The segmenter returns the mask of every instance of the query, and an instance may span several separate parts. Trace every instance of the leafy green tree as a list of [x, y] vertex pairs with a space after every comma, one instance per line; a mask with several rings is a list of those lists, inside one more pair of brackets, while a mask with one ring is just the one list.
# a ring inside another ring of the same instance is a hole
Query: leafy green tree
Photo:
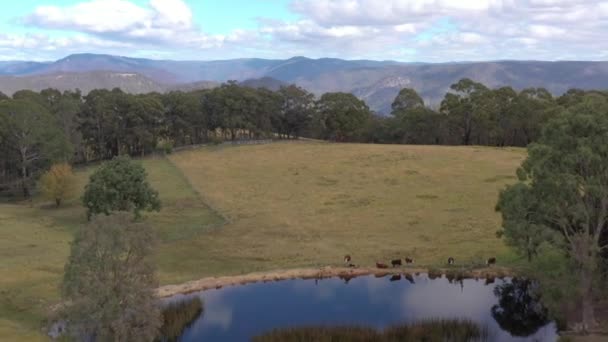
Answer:
[[392, 110], [392, 114], [396, 116], [400, 112], [424, 107], [424, 101], [414, 89], [410, 88], [402, 88], [394, 100], [391, 106]]
[[473, 142], [473, 138], [483, 132], [483, 128], [487, 118], [488, 112], [487, 108], [488, 100], [488, 88], [482, 84], [466, 78], [450, 86], [451, 92], [447, 94], [441, 104], [441, 112], [447, 115], [450, 125], [456, 134], [460, 139], [461, 144], [465, 145], [469, 145]]
[[317, 103], [317, 119], [324, 138], [339, 141], [352, 141], [361, 133], [371, 118], [371, 113], [364, 101], [360, 100], [350, 93], [338, 93], [327, 93], [323, 95]]
[[97, 341], [152, 341], [157, 337], [161, 323], [160, 310], [154, 292], [157, 283], [153, 258], [155, 239], [152, 229], [144, 222], [136, 222], [126, 213], [115, 213], [110, 216], [101, 215], [96, 217], [87, 225], [78, 230], [71, 248], [71, 254], [66, 264], [62, 290], [64, 300], [70, 304], [65, 307], [66, 319], [69, 323], [67, 332], [80, 340], [92, 338]]
[[9, 97], [5, 94], [1, 92], [0, 93], [0, 101], [5, 100], [7, 100], [11, 98]]
[[26, 198], [30, 196], [30, 181], [39, 176], [39, 171], [48, 166], [49, 162], [67, 160], [72, 156], [72, 147], [59, 129], [49, 112], [42, 106], [37, 103], [26, 100], [5, 100], [0, 102], [0, 134], [4, 145], [10, 154], [15, 156], [13, 161], [20, 172], [23, 194]]
[[147, 176], [146, 172], [142, 165], [133, 161], [127, 157], [121, 156], [104, 163], [91, 175], [89, 183], [85, 186], [85, 192], [83, 198], [83, 203], [87, 210], [87, 216], [89, 219], [94, 215], [102, 213], [108, 215], [114, 211], [134, 211], [135, 217], [139, 217], [142, 210], [151, 211], [159, 211], [161, 204], [157, 192], [151, 187], [146, 178]]
[[288, 135], [292, 135], [297, 139], [304, 131], [308, 130], [313, 118], [314, 110], [314, 95], [308, 92], [304, 89], [294, 85], [281, 87], [278, 92], [281, 97], [281, 106], [280, 111], [283, 117], [284, 117], [286, 130]]
[[[588, 329], [597, 326], [593, 306], [593, 300], [596, 290], [595, 279], [600, 261], [600, 253], [608, 248], [608, 244], [602, 238], [608, 229], [608, 143], [608, 100], [602, 97], [587, 96], [580, 104], [571, 107], [550, 121], [545, 127], [539, 141], [528, 146], [528, 156], [518, 171], [519, 183], [509, 186], [500, 194], [498, 205], [503, 217], [503, 227], [507, 236], [521, 236], [521, 230], [530, 225], [534, 229], [544, 229], [561, 237], [548, 242], [562, 249], [576, 264], [576, 272], [579, 272], [583, 328]], [[525, 239], [515, 239], [517, 243], [525, 242]], [[519, 250], [526, 250], [525, 246]]]

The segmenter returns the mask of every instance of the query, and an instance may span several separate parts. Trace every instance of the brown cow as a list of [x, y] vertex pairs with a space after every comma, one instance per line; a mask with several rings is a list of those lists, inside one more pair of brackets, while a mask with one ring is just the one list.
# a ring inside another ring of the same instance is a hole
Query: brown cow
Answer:
[[344, 263], [350, 263], [351, 259], [351, 256], [349, 255], [345, 255], [344, 258]]
[[386, 264], [378, 262], [376, 262], [376, 267], [380, 269], [386, 269], [389, 267]]
[[449, 257], [448, 259], [448, 263], [449, 265], [453, 265], [455, 263], [455, 259], [453, 257]]
[[490, 266], [491, 265], [495, 265], [496, 263], [496, 258], [494, 257], [492, 257], [488, 259], [487, 258], [486, 265]]

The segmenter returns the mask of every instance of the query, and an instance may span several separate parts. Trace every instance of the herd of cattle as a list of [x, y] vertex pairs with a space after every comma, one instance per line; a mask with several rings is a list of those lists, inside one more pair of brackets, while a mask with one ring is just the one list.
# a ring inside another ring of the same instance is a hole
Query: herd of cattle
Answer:
[[[406, 264], [414, 264], [414, 259], [405, 257], [405, 259], [397, 259], [391, 260], [392, 267], [402, 266], [404, 260]], [[354, 268], [358, 266], [350, 262], [352, 259], [350, 255], [344, 255], [344, 263], [349, 267]], [[489, 266], [496, 264], [496, 257], [492, 257], [486, 260], [486, 265]], [[379, 262], [376, 262], [376, 267], [380, 269], [385, 269], [389, 268], [388, 264]], [[447, 259], [447, 265], [455, 265], [455, 260], [452, 256]]]

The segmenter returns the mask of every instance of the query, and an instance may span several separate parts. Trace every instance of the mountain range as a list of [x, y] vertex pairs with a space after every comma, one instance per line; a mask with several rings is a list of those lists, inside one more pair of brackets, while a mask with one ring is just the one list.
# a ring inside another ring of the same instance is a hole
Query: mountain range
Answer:
[[545, 87], [557, 96], [570, 88], [593, 89], [608, 89], [608, 61], [560, 61], [556, 62], [536, 61], [500, 61], [429, 64], [425, 63], [404, 63], [392, 61], [346, 60], [331, 58], [312, 59], [304, 57], [295, 57], [283, 60], [249, 58], [213, 61], [184, 61], [158, 60], [94, 54], [76, 54], [51, 62], [15, 61], [0, 62], [0, 91], [9, 95], [20, 89], [40, 90], [50, 87], [64, 90], [77, 88], [86, 93], [92, 89], [119, 87], [128, 92], [139, 93], [155, 91], [188, 90], [213, 87], [228, 80], [234, 80], [251, 87], [264, 87], [274, 90], [285, 84], [296, 84], [318, 95], [331, 91], [351, 92], [368, 103], [371, 108], [381, 113], [389, 113], [391, 102], [401, 88], [408, 87], [416, 89], [430, 106], [437, 105], [452, 84], [463, 78], [467, 77], [491, 87], [510, 86], [519, 89], [530, 87]]

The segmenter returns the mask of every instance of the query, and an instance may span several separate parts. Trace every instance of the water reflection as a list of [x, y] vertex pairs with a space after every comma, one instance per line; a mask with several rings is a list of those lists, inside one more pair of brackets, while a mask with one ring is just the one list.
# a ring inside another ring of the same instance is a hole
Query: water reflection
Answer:
[[[425, 275], [414, 276], [410, 275], [398, 279], [391, 276], [376, 278], [372, 276], [345, 279], [335, 278], [319, 280], [291, 280], [269, 283], [259, 283], [206, 291], [196, 294], [204, 300], [206, 314], [195, 321], [182, 335], [181, 341], [247, 341], [252, 337], [277, 328], [326, 325], [359, 325], [381, 329], [400, 324], [417, 322], [428, 319], [467, 319], [489, 330], [492, 341], [530, 340], [543, 341], [555, 341], [556, 335], [555, 325], [551, 323], [539, 326], [537, 321], [535, 330], [531, 335], [517, 334], [502, 318], [511, 312], [494, 293], [505, 294], [512, 293], [508, 280], [497, 279], [495, 284], [485, 285], [483, 280], [463, 279], [451, 283], [444, 277], [433, 280]], [[510, 324], [518, 325], [518, 318]], [[494, 310], [499, 315], [494, 319]]]
[[522, 278], [514, 278], [510, 282], [499, 285], [494, 288], [494, 293], [499, 300], [498, 304], [492, 307], [492, 316], [498, 323], [503, 330], [508, 331], [511, 335], [525, 337], [535, 334], [538, 330], [549, 322], [548, 315], [548, 310], [541, 304], [539, 287], [538, 283]]

